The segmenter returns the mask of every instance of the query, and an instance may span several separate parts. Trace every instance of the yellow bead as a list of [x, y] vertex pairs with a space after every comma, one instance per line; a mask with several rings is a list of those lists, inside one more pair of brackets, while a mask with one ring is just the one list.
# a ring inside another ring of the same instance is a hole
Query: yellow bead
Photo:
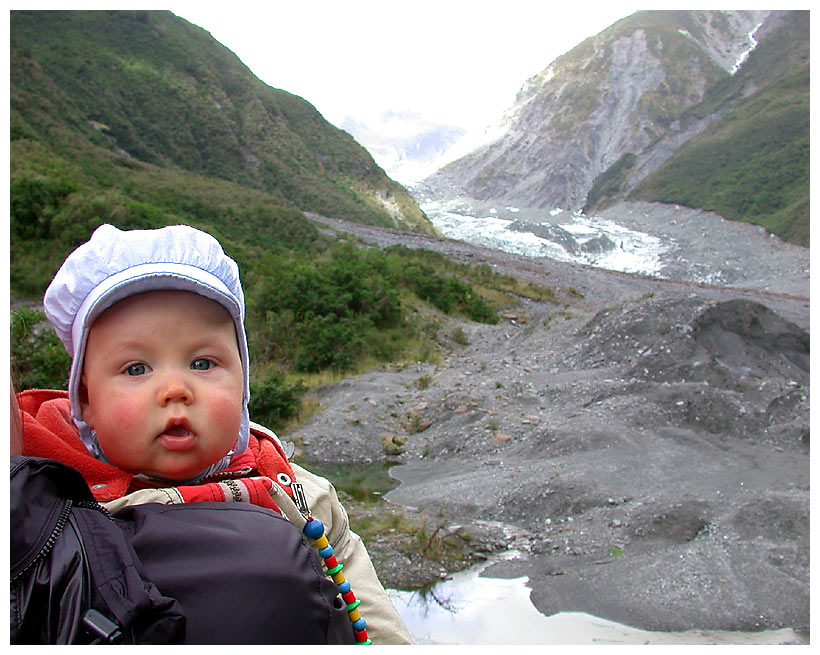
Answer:
[[355, 609], [348, 613], [349, 615], [350, 621], [353, 622], [361, 618], [361, 615], [358, 609]]
[[334, 583], [338, 585], [345, 581], [345, 577], [342, 571], [340, 571], [335, 574], [334, 573], [331, 577]]
[[320, 549], [324, 548], [329, 545], [329, 543], [326, 536], [324, 535], [323, 535], [314, 541], [315, 545], [317, 549]]

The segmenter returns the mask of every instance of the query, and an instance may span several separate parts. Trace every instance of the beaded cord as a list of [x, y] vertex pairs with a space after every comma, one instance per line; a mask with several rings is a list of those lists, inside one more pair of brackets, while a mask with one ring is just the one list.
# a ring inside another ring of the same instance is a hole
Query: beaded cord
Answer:
[[320, 556], [324, 561], [327, 568], [327, 574], [337, 586], [342, 598], [347, 605], [347, 612], [353, 628], [356, 645], [368, 645], [373, 643], [367, 636], [366, 623], [358, 609], [360, 603], [353, 592], [349, 583], [342, 572], [344, 566], [338, 562], [333, 553], [333, 549], [324, 533], [324, 524], [311, 516], [307, 516], [307, 522], [302, 530], [305, 536], [314, 541], [314, 545], [317, 549]]

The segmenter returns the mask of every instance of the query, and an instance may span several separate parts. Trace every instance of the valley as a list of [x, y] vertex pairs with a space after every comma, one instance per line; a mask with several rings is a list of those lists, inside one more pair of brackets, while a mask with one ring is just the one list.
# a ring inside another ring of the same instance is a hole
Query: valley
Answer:
[[[367, 543], [383, 581], [389, 588], [415, 588], [486, 557], [492, 564], [482, 575], [528, 578], [532, 602], [544, 615], [576, 610], [646, 630], [808, 628], [809, 618], [809, 399], [808, 344], [809, 310], [807, 268], [776, 280], [749, 255], [743, 287], [730, 287], [618, 272], [501, 252], [468, 244], [310, 216], [321, 230], [370, 245], [423, 247], [555, 288], [558, 302], [520, 301], [499, 325], [482, 325], [442, 316], [439, 334], [450, 350], [439, 364], [388, 365], [319, 389], [320, 413], [285, 438], [295, 440], [308, 459], [344, 462], [398, 462], [389, 473], [402, 483], [387, 494], [389, 511], [425, 516], [430, 527], [470, 554], [462, 563], [400, 554], [408, 535], [394, 530]], [[458, 327], [466, 333], [466, 345], [449, 339]], [[519, 556], [496, 561], [495, 555], [510, 550]]]

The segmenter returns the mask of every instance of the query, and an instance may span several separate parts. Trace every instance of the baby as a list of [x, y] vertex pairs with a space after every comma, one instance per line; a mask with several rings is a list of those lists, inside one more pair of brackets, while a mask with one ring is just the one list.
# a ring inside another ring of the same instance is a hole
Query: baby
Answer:
[[370, 636], [378, 643], [410, 643], [410, 636], [377, 578], [361, 539], [349, 530], [347, 517], [329, 482], [288, 461], [283, 446], [272, 432], [249, 421], [249, 360], [244, 324], [244, 298], [237, 266], [211, 235], [181, 224], [154, 230], [123, 231], [105, 224], [65, 260], [45, 294], [44, 311], [73, 358], [67, 392], [35, 390], [19, 393], [24, 423], [24, 454], [61, 460], [82, 472], [96, 498], [112, 511], [145, 502], [176, 503], [203, 501], [248, 502], [277, 510], [302, 531], [308, 511], [324, 524], [329, 544], [357, 591]]

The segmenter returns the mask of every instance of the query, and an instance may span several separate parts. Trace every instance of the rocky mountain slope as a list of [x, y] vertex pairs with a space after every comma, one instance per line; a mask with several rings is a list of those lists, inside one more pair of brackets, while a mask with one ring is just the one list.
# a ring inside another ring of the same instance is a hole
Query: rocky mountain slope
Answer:
[[[525, 208], [599, 209], [631, 193], [641, 199], [684, 204], [713, 211], [732, 220], [749, 220], [806, 246], [808, 239], [808, 17], [807, 12], [753, 11], [640, 11], [577, 46], [524, 84], [513, 107], [505, 114], [503, 135], [451, 164], [425, 181], [443, 196], [463, 196]], [[641, 189], [642, 181], [674, 159], [684, 146], [711, 127], [710, 142], [723, 144], [723, 157], [702, 154], [683, 170], [664, 168], [669, 183]], [[699, 165], [708, 177], [706, 182], [691, 173]], [[750, 117], [742, 110], [763, 99]], [[744, 153], [736, 159], [725, 156], [734, 149]], [[737, 147], [744, 142], [755, 147], [751, 152]], [[787, 77], [791, 91], [778, 85]], [[771, 105], [788, 105], [775, 111]], [[789, 171], [773, 176], [770, 171]]]

